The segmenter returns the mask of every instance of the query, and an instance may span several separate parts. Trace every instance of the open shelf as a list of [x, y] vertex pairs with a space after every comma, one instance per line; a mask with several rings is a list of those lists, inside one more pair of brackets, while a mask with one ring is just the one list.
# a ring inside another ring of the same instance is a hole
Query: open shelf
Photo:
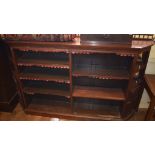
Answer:
[[104, 121], [102, 120], [111, 121], [115, 121], [122, 120], [120, 115], [115, 113], [112, 113], [117, 115], [99, 115], [95, 114], [91, 115], [91, 113], [87, 114], [79, 110], [78, 113], [74, 113], [72, 112], [70, 107], [56, 107], [49, 105], [43, 104], [46, 102], [42, 102], [44, 103], [38, 105], [36, 102], [37, 102], [36, 100], [35, 102], [30, 104], [25, 110], [26, 113], [31, 114], [38, 115], [47, 116], [65, 119], [76, 120], [85, 120]]
[[125, 99], [125, 95], [122, 89], [116, 88], [109, 88], [93, 87], [79, 86], [75, 86], [73, 89], [73, 97], [80, 97], [87, 98], [102, 99], [113, 100], [124, 101]]
[[64, 96], [65, 97], [70, 98], [70, 93], [64, 90], [59, 90], [47, 88], [43, 88], [31, 87], [24, 87], [24, 91], [25, 93], [34, 95], [35, 94], [40, 94], [49, 95]]
[[70, 87], [69, 85], [64, 83], [65, 84], [54, 82], [39, 81], [23, 80], [20, 82], [22, 82], [23, 88], [24, 93], [32, 95], [39, 94], [50, 95], [63, 96], [67, 98], [70, 98], [70, 92], [69, 87]]
[[77, 69], [73, 71], [73, 76], [78, 77], [82, 77], [82, 76], [94, 78], [103, 79], [113, 79], [124, 80], [128, 80], [129, 78], [129, 74], [127, 70], [107, 69], [101, 69], [91, 70], [81, 69]]
[[88, 115], [99, 116], [101, 117], [106, 115], [111, 118], [113, 116], [117, 117], [121, 117], [120, 114], [120, 107], [122, 103], [123, 102], [117, 101], [113, 101], [98, 99], [78, 98], [74, 98], [73, 107], [74, 105], [74, 111], [78, 114], [83, 114]]
[[[102, 106], [98, 106], [98, 108], [90, 109], [86, 110], [88, 109], [85, 109], [79, 108], [77, 105], [75, 109], [76, 109], [76, 113], [78, 114], [85, 115], [90, 115], [101, 117], [107, 115], [107, 117], [113, 117], [111, 116], [115, 117], [113, 116], [120, 118], [121, 116], [120, 117], [120, 112], [118, 107], [113, 107], [106, 105]], [[89, 105], [89, 103], [83, 103], [83, 105], [88, 107]], [[74, 103], [77, 104], [82, 104], [80, 103]]]
[[41, 60], [33, 59], [24, 59], [20, 58], [19, 60], [18, 58], [18, 66], [27, 66], [31, 67], [32, 66], [41, 67], [56, 68], [62, 68], [69, 69], [69, 63], [66, 61], [61, 60], [57, 61], [53, 60], [43, 60], [39, 59]]
[[48, 111], [56, 113], [71, 113], [71, 110], [69, 100], [64, 98], [65, 97], [58, 97], [47, 95], [40, 95], [37, 94], [33, 95], [26, 95], [26, 97], [28, 104], [28, 108], [33, 108], [31, 109], [35, 108], [35, 110], [40, 110], [38, 109], [45, 111], [43, 110]]
[[[105, 108], [102, 105], [102, 109], [98, 108], [100, 107], [93, 109], [96, 111], [86, 111], [81, 108], [77, 107], [76, 111], [73, 112], [71, 108], [70, 104], [64, 101], [60, 101], [52, 100], [48, 98], [42, 98], [44, 97], [39, 98], [38, 96], [33, 96], [32, 94], [32, 98], [29, 103], [27, 109], [26, 107], [25, 112], [31, 114], [35, 114], [39, 115], [56, 117], [69, 119], [74, 120], [96, 120], [121, 120], [121, 117], [118, 108], [111, 108], [110, 110], [110, 106]], [[107, 113], [110, 111], [110, 114]], [[108, 108], [108, 112], [107, 110]], [[87, 104], [86, 105], [87, 107]]]
[[21, 80], [28, 80], [41, 81], [39, 80], [44, 81], [52, 81], [62, 83], [70, 83], [69, 78], [69, 77], [61, 75], [62, 76], [52, 75], [37, 73], [33, 74], [35, 73], [20, 73], [19, 75]]

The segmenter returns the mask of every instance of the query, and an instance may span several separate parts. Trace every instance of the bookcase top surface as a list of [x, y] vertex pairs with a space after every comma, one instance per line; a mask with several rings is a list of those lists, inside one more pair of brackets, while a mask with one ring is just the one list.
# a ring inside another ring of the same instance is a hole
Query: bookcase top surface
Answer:
[[93, 50], [97, 49], [102, 50], [133, 50], [137, 51], [138, 50], [147, 49], [151, 47], [154, 44], [153, 41], [148, 41], [134, 40], [133, 39], [132, 44], [122, 43], [118, 43], [106, 42], [102, 43], [104, 42], [98, 44], [96, 43], [92, 44], [94, 43], [88, 44], [90, 43], [80, 43], [80, 40], [76, 40], [72, 42], [47, 42], [29, 41], [6, 41], [10, 46], [15, 48], [18, 47], [27, 47], [48, 48], [55, 48], [72, 49], [88, 49]]

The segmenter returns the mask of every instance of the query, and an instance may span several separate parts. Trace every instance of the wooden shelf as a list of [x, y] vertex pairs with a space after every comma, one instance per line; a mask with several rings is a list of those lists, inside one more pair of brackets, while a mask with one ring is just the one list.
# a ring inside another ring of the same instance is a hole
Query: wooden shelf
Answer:
[[52, 75], [40, 74], [34, 73], [36, 74], [32, 73], [20, 73], [19, 75], [21, 80], [32, 80], [36, 81], [34, 80], [39, 81], [52, 81], [62, 83], [70, 83], [69, 78], [70, 77], [64, 76], [60, 76]]
[[[30, 46], [32, 47], [25, 46], [27, 47], [17, 47], [17, 46], [13, 49], [16, 50], [17, 50], [21, 52], [42, 52], [49, 53], [47, 52], [56, 53], [68, 53], [68, 49], [63, 49], [53, 48], [49, 47], [51, 48], [47, 47], [35, 47], [37, 46], [34, 47]], [[34, 41], [33, 43], [35, 43]]]
[[93, 87], [77, 86], [75, 86], [73, 90], [73, 97], [78, 97], [89, 98], [100, 99], [113, 100], [124, 101], [125, 99], [125, 95], [122, 89], [114, 88], [107, 88]]
[[[114, 112], [115, 115], [107, 115], [106, 116], [107, 112], [106, 111], [105, 115], [98, 115], [97, 113], [84, 113], [83, 111], [79, 110], [78, 109], [78, 113], [76, 112], [73, 113], [69, 104], [63, 102], [63, 103], [55, 101], [49, 101], [42, 99], [33, 99], [31, 103], [29, 105], [25, 110], [25, 112], [29, 114], [40, 115], [53, 117], [74, 120], [121, 120], [121, 115], [120, 117], [119, 113]], [[112, 112], [110, 113], [112, 114]]]
[[77, 77], [81, 77], [82, 76], [94, 78], [101, 79], [113, 79], [124, 80], [128, 80], [129, 78], [129, 74], [126, 70], [122, 70], [108, 69], [101, 69], [103, 70], [99, 69], [101, 70], [96, 69], [95, 71], [90, 71], [82, 69], [78, 69], [73, 71], [73, 76]]
[[52, 113], [71, 113], [71, 111], [70, 104], [66, 102], [62, 101], [64, 102], [60, 101], [47, 99], [46, 97], [39, 98], [35, 97], [32, 97], [32, 99], [30, 103], [29, 104], [28, 109], [32, 109], [31, 110], [33, 109], [33, 111], [39, 111], [37, 110], [49, 112]]
[[119, 106], [117, 106], [105, 105], [101, 103], [97, 105], [94, 102], [93, 104], [85, 102], [84, 103], [80, 103], [77, 102], [73, 104], [76, 105], [74, 109], [75, 112], [76, 110], [76, 114], [81, 115], [88, 115], [100, 117], [104, 117], [105, 115], [110, 118], [115, 117], [121, 118], [119, 117], [121, 117], [120, 114]]
[[33, 94], [31, 95], [38, 94], [50, 95], [63, 96], [69, 98], [70, 98], [70, 94], [68, 90], [68, 92], [64, 90], [59, 90], [47, 88], [43, 88], [31, 87], [24, 87], [24, 92], [27, 94]]
[[44, 60], [30, 59], [19, 59], [18, 62], [18, 66], [27, 66], [31, 67], [33, 66], [37, 67], [41, 67], [56, 68], [60, 68], [69, 69], [69, 63], [65, 61], [60, 61], [48, 60]]

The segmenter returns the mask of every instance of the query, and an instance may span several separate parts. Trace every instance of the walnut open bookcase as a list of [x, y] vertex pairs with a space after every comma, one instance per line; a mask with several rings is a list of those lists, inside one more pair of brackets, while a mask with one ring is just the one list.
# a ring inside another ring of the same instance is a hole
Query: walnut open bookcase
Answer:
[[6, 41], [10, 46], [13, 64], [14, 64], [14, 71], [17, 81], [18, 89], [20, 96], [20, 100], [25, 112], [31, 114], [55, 117], [74, 120], [127, 120], [137, 111], [144, 87], [143, 80], [144, 75], [152, 43], [147, 41], [132, 41], [132, 44], [116, 44], [111, 43], [95, 44], [81, 44], [79, 40], [72, 42], [50, 42], [16, 41]]

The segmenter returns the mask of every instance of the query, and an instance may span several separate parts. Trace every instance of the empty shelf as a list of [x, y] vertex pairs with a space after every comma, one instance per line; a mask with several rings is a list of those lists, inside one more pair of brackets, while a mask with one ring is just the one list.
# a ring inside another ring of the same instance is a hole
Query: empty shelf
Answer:
[[88, 115], [92, 116], [101, 117], [106, 115], [107, 117], [112, 118], [112, 116], [114, 117], [118, 117], [118, 118], [120, 117], [120, 113], [119, 106], [104, 105], [104, 102], [102, 105], [102, 103], [98, 105], [94, 104], [96, 103], [90, 104], [86, 102], [82, 103], [75, 102], [77, 103], [74, 103], [74, 107], [75, 105], [74, 109], [76, 112], [76, 114], [81, 115]]
[[[74, 119], [77, 120], [121, 120], [121, 118], [120, 114], [115, 111], [111, 110], [111, 113], [108, 115], [106, 115], [107, 113], [100, 115], [96, 113], [89, 113], [82, 111], [78, 109], [78, 111], [77, 113], [73, 113], [69, 104], [67, 103], [63, 103], [55, 101], [49, 101], [42, 99], [43, 100], [37, 99], [33, 99], [29, 105], [25, 110], [26, 113], [33, 114], [41, 115], [46, 116], [62, 118], [65, 119], [63, 118], [74, 120]], [[115, 115], [110, 115], [113, 114]]]
[[62, 83], [70, 83], [69, 78], [70, 77], [64, 76], [51, 75], [41, 74], [27, 73], [21, 73], [19, 74], [20, 78], [20, 79], [25, 80], [33, 80], [40, 81], [38, 80], [43, 81], [52, 81]]
[[129, 74], [126, 70], [122, 70], [106, 69], [102, 69], [98, 70], [97, 68], [94, 72], [93, 70], [91, 71], [86, 70], [82, 69], [77, 69], [73, 71], [73, 76], [79, 77], [84, 76], [93, 78], [104, 79], [116, 79], [123, 80], [121, 79], [128, 80], [129, 78]]
[[25, 87], [24, 90], [25, 93], [30, 94], [39, 94], [50, 95], [63, 96], [69, 98], [70, 98], [69, 90], [68, 92], [64, 90], [57, 90], [48, 88], [44, 88], [30, 87]]
[[75, 86], [73, 90], [73, 97], [79, 97], [88, 98], [101, 99], [114, 100], [118, 100], [120, 101], [125, 100], [125, 95], [122, 89], [116, 88], [107, 88], [93, 87], [77, 86]]
[[59, 113], [62, 114], [60, 113], [64, 114], [71, 113], [70, 103], [69, 105], [69, 103], [55, 100], [51, 100], [44, 98], [32, 97], [31, 102], [29, 104], [28, 109], [31, 110], [35, 111], [35, 112], [39, 111], [43, 112], [45, 111], [49, 113], [55, 113], [55, 114]]
[[19, 59], [18, 62], [18, 66], [31, 66], [29, 67], [33, 66], [40, 67], [57, 68], [60, 68], [69, 69], [69, 65], [68, 62], [64, 61], [60, 61], [46, 60], [29, 59]]

